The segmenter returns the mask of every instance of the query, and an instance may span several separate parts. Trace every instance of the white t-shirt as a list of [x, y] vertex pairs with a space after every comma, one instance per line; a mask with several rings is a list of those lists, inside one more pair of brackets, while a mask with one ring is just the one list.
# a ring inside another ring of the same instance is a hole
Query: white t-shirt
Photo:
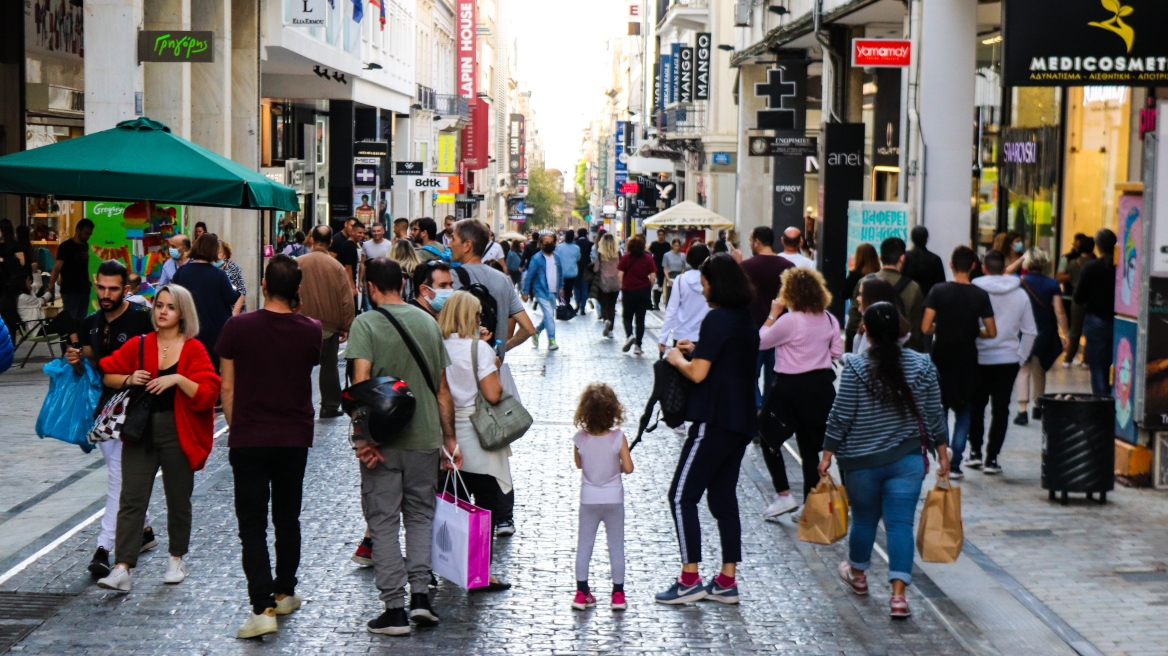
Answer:
[[501, 260], [505, 258], [501, 245], [496, 242], [490, 242], [481, 259], [484, 262], [488, 262], [494, 260]]
[[374, 240], [371, 239], [366, 241], [361, 245], [366, 259], [370, 259], [380, 257], [388, 257], [392, 246], [391, 240], [387, 239], [383, 239], [381, 243], [377, 244]]
[[554, 255], [548, 255], [540, 252], [545, 257], [546, 263], [546, 279], [549, 292], [554, 293], [558, 290], [557, 286], [558, 270], [558, 263]]
[[623, 504], [623, 486], [620, 468], [620, 455], [624, 436], [622, 430], [616, 429], [605, 435], [592, 435], [582, 430], [576, 433], [572, 439], [581, 459], [581, 504]]
[[783, 257], [799, 268], [815, 269], [815, 265], [814, 261], [801, 254], [780, 253], [779, 256]]
[[467, 407], [474, 406], [478, 390], [473, 374], [470, 346], [472, 342], [478, 345], [478, 375], [479, 381], [497, 370], [495, 360], [497, 355], [488, 343], [480, 339], [474, 340], [453, 335], [445, 340], [445, 345], [451, 361], [446, 370], [447, 380], [455, 407]]

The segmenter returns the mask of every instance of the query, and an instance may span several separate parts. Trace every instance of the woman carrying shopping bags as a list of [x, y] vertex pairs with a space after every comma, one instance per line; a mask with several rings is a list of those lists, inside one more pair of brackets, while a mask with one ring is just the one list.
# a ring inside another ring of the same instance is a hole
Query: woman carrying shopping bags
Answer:
[[838, 576], [858, 595], [868, 594], [867, 576], [879, 521], [883, 518], [887, 535], [891, 586], [890, 615], [898, 619], [912, 615], [905, 596], [905, 588], [911, 582], [914, 551], [913, 520], [927, 466], [926, 449], [936, 453], [940, 477], [948, 475], [947, 431], [936, 371], [929, 357], [898, 346], [900, 320], [896, 307], [883, 301], [870, 306], [862, 316], [871, 347], [865, 353], [844, 359], [840, 388], [828, 419], [818, 474], [827, 478], [833, 456], [837, 456], [853, 514], [849, 538], [849, 560], [839, 564]]
[[108, 576], [97, 581], [100, 587], [128, 593], [132, 588], [129, 570], [136, 566], [146, 514], [157, 472], [161, 466], [167, 504], [168, 548], [170, 555], [164, 583], [179, 584], [188, 576], [183, 561], [190, 541], [194, 471], [202, 470], [213, 446], [214, 406], [220, 392], [220, 380], [202, 343], [197, 340], [199, 321], [192, 295], [184, 288], [174, 284], [162, 286], [155, 295], [152, 317], [155, 331], [126, 342], [119, 350], [99, 362], [106, 387], [118, 389], [144, 385], [150, 396], [150, 429], [146, 440], [123, 443], [121, 497], [115, 540], [116, 566]]
[[[480, 320], [481, 306], [479, 300], [468, 292], [456, 291], [446, 300], [438, 320], [451, 363], [446, 369], [447, 380], [455, 406], [455, 434], [463, 459], [460, 477], [465, 487], [456, 484], [456, 495], [482, 508], [491, 512], [493, 517], [499, 513], [504, 496], [513, 490], [509, 465], [510, 447], [488, 452], [483, 449], [471, 420], [477, 396], [481, 394], [491, 405], [499, 402], [503, 389], [497, 366], [496, 355], [489, 342], [480, 338]], [[471, 590], [490, 592], [506, 590], [512, 587], [492, 575], [488, 586]], [[475, 375], [476, 364], [472, 359], [477, 357], [477, 381]]]

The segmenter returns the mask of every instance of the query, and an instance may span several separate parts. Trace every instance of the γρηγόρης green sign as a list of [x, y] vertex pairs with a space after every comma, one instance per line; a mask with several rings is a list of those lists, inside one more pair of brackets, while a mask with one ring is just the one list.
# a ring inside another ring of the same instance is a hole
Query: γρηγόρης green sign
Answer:
[[214, 36], [212, 31], [144, 31], [138, 32], [138, 58], [139, 62], [206, 63], [213, 62], [214, 46]]

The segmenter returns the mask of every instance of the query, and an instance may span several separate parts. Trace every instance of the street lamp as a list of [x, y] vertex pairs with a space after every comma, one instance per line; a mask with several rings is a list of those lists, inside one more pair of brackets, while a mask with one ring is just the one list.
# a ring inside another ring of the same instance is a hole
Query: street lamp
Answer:
[[767, 10], [779, 16], [789, 13], [788, 9], [782, 6], [769, 6]]
[[734, 52], [734, 46], [726, 44], [721, 44], [716, 47], [720, 50], [728, 52]]

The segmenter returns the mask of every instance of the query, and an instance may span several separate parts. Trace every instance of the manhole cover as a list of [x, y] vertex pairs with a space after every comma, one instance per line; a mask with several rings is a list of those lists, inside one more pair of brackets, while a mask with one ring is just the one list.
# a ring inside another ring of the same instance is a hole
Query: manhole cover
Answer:
[[5, 653], [54, 614], [62, 605], [72, 599], [72, 595], [62, 594], [40, 593], [0, 592], [0, 653]]
[[1053, 532], [1049, 529], [1015, 529], [1013, 530], [1004, 530], [1003, 533], [1010, 537], [1026, 538], [1047, 537], [1053, 537]]

